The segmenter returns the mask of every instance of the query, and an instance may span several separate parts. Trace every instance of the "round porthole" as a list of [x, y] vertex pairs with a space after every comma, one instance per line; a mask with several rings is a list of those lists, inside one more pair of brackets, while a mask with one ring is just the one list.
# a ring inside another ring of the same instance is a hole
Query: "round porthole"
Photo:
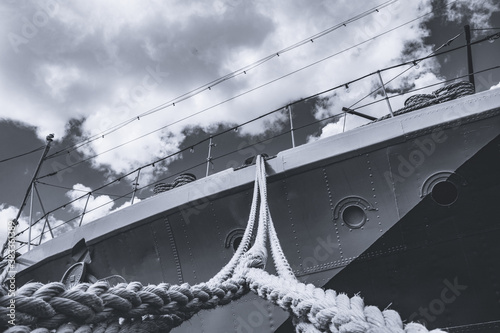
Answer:
[[376, 211], [377, 209], [372, 206], [367, 200], [359, 196], [350, 196], [344, 198], [338, 202], [335, 206], [333, 214], [333, 219], [337, 221], [341, 221], [347, 228], [354, 229], [362, 228], [369, 219], [368, 215], [370, 215], [369, 211]]
[[242, 240], [242, 236], [238, 236], [237, 238], [236, 236], [232, 242], [232, 247], [235, 252], [238, 248]]
[[440, 205], [444, 206], [448, 206], [452, 204], [457, 200], [458, 196], [458, 190], [456, 185], [452, 182], [447, 180], [439, 182], [434, 185], [431, 191], [431, 195], [433, 200]]
[[360, 207], [356, 205], [350, 205], [343, 209], [342, 214], [341, 213], [343, 221], [350, 227], [353, 228], [359, 228], [363, 226], [366, 222], [367, 218], [365, 211]]
[[[242, 241], [245, 230], [246, 229], [240, 228], [238, 228], [233, 230], [227, 234], [224, 246], [228, 249], [232, 249], [235, 253]], [[250, 241], [251, 243], [253, 240], [253, 236]]]

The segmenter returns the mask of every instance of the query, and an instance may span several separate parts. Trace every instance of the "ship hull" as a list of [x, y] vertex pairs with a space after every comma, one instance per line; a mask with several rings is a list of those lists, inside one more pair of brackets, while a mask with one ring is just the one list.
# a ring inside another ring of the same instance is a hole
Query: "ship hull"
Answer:
[[[442, 328], [449, 332], [465, 332], [492, 333], [500, 331], [500, 266], [498, 260], [500, 253], [500, 221], [498, 207], [500, 200], [500, 136], [497, 136], [454, 172], [468, 181], [461, 186], [456, 202], [448, 206], [443, 206], [436, 203], [431, 196], [427, 196], [355, 260], [326, 283], [323, 287], [341, 291], [350, 295], [361, 293], [366, 303], [380, 307], [396, 309], [404, 319], [425, 324], [429, 328]], [[275, 332], [288, 332], [292, 329], [291, 322], [287, 322]]]
[[[426, 323], [430, 327], [463, 327], [462, 333], [481, 327], [485, 333], [499, 321], [500, 269], [495, 264], [500, 248], [496, 243], [499, 231], [496, 204], [499, 200], [500, 181], [499, 176], [500, 93], [490, 92], [468, 97], [369, 125], [347, 133], [283, 152], [267, 161], [269, 205], [284, 252], [298, 278], [302, 281], [352, 294], [360, 293], [367, 303], [395, 309], [405, 318]], [[20, 258], [18, 282], [59, 280], [67, 269], [87, 251], [91, 260], [87, 270], [98, 279], [117, 274], [129, 281], [140, 281], [144, 284], [165, 282], [193, 284], [209, 280], [230, 259], [246, 224], [251, 202], [254, 168], [250, 166], [239, 170], [229, 170], [161, 194], [68, 233], [43, 245]], [[287, 313], [249, 294], [239, 301], [198, 315], [174, 331], [180, 332], [288, 332], [290, 324]], [[84, 240], [84, 251], [74, 251], [74, 246]]]

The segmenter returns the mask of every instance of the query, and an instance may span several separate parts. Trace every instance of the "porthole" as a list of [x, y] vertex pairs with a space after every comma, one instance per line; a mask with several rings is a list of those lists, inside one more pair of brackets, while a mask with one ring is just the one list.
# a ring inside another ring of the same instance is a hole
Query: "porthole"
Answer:
[[344, 208], [341, 214], [343, 220], [349, 227], [354, 228], [359, 228], [363, 226], [366, 222], [367, 218], [365, 211], [362, 208], [357, 205], [351, 205]]
[[[238, 228], [233, 230], [227, 234], [224, 246], [229, 249], [230, 247], [235, 253], [242, 241], [245, 229], [241, 228]], [[251, 240], [252, 242], [253, 240], [253, 236]]]
[[458, 189], [456, 185], [450, 181], [446, 180], [438, 182], [434, 185], [431, 191], [431, 196], [434, 201], [440, 205], [444, 206], [448, 206], [454, 203], [458, 198]]
[[340, 222], [347, 227], [351, 229], [355, 229], [362, 228], [369, 219], [369, 211], [376, 211], [377, 209], [372, 206], [367, 200], [361, 197], [357, 196], [350, 196], [344, 198], [337, 203], [334, 208], [333, 219]]
[[428, 177], [422, 185], [420, 192], [420, 197], [423, 198], [428, 195], [437, 203], [445, 206], [450, 205], [456, 201], [458, 197], [459, 188], [467, 186], [467, 181], [463, 177], [456, 173], [448, 171], [440, 171]]
[[240, 244], [243, 237], [241, 236], [239, 236], [235, 238], [234, 239], [232, 242], [232, 247], [235, 252], [238, 248]]

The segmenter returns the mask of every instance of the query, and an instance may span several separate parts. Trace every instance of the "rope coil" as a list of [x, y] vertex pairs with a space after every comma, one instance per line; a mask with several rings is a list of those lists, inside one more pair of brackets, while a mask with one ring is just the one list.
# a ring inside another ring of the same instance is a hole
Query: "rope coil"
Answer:
[[[249, 219], [240, 245], [228, 264], [206, 283], [173, 285], [166, 283], [143, 286], [140, 282], [122, 283], [111, 288], [105, 281], [78, 284], [68, 289], [61, 283], [27, 283], [16, 292], [16, 326], [8, 326], [8, 306], [11, 298], [5, 295], [0, 297], [0, 328], [6, 328], [7, 333], [19, 332], [46, 333], [51, 331], [84, 333], [153, 332], [168, 332], [202, 310], [210, 309], [227, 304], [240, 298], [251, 291], [291, 314], [297, 332], [368, 333], [424, 333], [429, 332], [423, 325], [412, 323], [404, 325], [399, 315], [393, 310], [381, 310], [373, 306], [365, 306], [362, 298], [356, 295], [352, 297], [299, 282], [294, 275], [281, 247], [271, 216], [267, 200], [267, 190], [264, 158], [257, 156], [256, 177]], [[267, 244], [269, 240], [271, 255], [278, 275], [274, 276], [263, 270], [267, 260]], [[254, 232], [256, 236], [254, 244], [250, 246]], [[440, 329], [431, 333], [444, 333]]]
[[[458, 81], [438, 89], [429, 94], [419, 94], [413, 95], [406, 99], [404, 103], [404, 107], [393, 112], [394, 117], [395, 116], [420, 109], [433, 105], [442, 103], [475, 93], [475, 89], [472, 83], [464, 81]], [[374, 121], [378, 121], [390, 118], [392, 115], [386, 115]]]
[[173, 183], [159, 183], [155, 185], [154, 190], [153, 190], [155, 194], [157, 194], [168, 191], [174, 188], [179, 187], [194, 181], [196, 180], [196, 176], [190, 173], [185, 173], [178, 176], [174, 179]]
[[408, 112], [423, 108], [432, 105], [442, 103], [461, 97], [474, 94], [475, 89], [473, 84], [469, 82], [464, 81], [460, 81], [445, 86], [434, 91], [430, 94], [420, 94], [414, 95], [410, 97], [406, 100], [404, 104], [405, 106], [394, 113], [394, 115]]

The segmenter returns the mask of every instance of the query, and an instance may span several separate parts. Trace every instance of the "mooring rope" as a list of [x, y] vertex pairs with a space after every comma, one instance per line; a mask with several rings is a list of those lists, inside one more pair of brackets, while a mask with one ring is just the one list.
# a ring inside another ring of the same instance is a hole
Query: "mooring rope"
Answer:
[[[124, 283], [111, 287], [106, 282], [82, 283], [68, 289], [61, 283], [28, 283], [17, 290], [14, 300], [16, 305], [16, 326], [8, 326], [8, 308], [11, 298], [7, 295], [0, 296], [0, 328], [6, 328], [6, 333], [20, 332], [43, 333], [54, 332], [75, 333], [87, 333], [168, 332], [202, 310], [210, 309], [227, 304], [242, 297], [250, 291], [290, 313], [297, 332], [304, 333], [330, 332], [337, 333], [429, 333], [422, 324], [412, 323], [404, 325], [398, 313], [393, 310], [380, 310], [374, 306], [365, 306], [362, 298], [356, 295], [352, 297], [299, 282], [294, 275], [281, 247], [268, 207], [265, 162], [262, 156], [257, 156], [256, 177], [252, 202], [248, 223], [239, 247], [228, 264], [206, 283], [173, 285], [165, 283], [144, 286], [139, 282]], [[267, 258], [267, 243], [268, 239], [277, 276], [272, 275], [264, 270]], [[250, 246], [253, 233], [257, 233], [254, 244]], [[430, 332], [439, 333], [444, 332], [437, 329]]]

